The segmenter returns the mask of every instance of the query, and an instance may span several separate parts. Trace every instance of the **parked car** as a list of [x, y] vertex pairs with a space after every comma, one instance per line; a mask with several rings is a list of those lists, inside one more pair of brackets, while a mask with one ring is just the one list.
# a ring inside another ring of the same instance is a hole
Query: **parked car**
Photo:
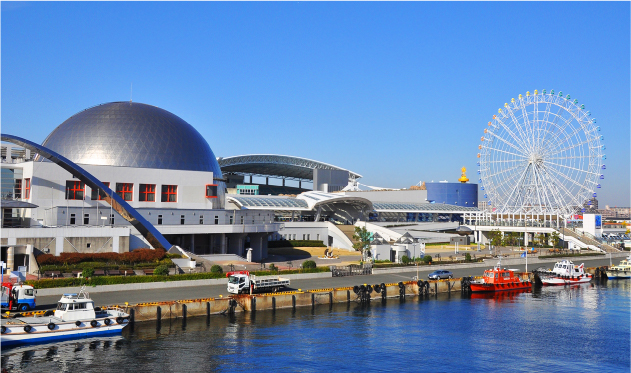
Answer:
[[453, 276], [452, 272], [445, 270], [436, 270], [428, 275], [428, 278], [432, 280], [445, 279], [449, 279], [453, 278]]

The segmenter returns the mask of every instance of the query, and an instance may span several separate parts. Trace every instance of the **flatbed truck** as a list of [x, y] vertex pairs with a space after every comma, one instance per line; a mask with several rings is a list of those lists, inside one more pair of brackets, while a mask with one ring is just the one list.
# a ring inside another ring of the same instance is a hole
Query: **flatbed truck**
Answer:
[[227, 273], [228, 281], [227, 289], [229, 293], [235, 294], [263, 292], [276, 292], [290, 285], [290, 280], [287, 278], [283, 278], [279, 276], [258, 276], [252, 275], [247, 271], [236, 271]]

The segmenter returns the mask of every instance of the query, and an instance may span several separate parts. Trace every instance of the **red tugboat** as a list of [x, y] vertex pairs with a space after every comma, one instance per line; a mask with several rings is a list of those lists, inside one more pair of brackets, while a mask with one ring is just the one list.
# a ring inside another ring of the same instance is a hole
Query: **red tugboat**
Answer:
[[482, 280], [471, 282], [470, 286], [471, 292], [492, 292], [530, 289], [532, 285], [531, 281], [523, 281], [517, 276], [515, 276], [513, 271], [505, 268], [501, 268], [501, 262], [499, 262], [493, 269], [485, 270], [484, 275]]

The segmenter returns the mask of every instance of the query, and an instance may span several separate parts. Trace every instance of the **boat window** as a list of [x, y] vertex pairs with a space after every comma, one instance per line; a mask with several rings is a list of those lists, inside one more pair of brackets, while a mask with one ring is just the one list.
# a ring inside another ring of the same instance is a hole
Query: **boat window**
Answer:
[[509, 273], [508, 272], [504, 272], [503, 275], [504, 278], [508, 278], [509, 277]]
[[496, 272], [495, 277], [497, 279], [498, 279], [498, 275]]
[[68, 304], [62, 303], [61, 302], [59, 303], [58, 304], [57, 310], [60, 310], [65, 311], [67, 308]]
[[238, 282], [238, 278], [233, 276], [229, 277], [229, 283], [233, 284], [237, 284]]
[[86, 309], [86, 303], [75, 303], [74, 306], [74, 310]]

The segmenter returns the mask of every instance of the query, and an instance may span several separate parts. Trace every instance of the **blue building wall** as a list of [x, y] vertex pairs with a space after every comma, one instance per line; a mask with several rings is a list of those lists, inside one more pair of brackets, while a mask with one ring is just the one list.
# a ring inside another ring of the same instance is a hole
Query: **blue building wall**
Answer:
[[478, 207], [478, 184], [460, 183], [426, 183], [427, 193], [427, 198], [428, 202], [441, 203], [466, 207]]

